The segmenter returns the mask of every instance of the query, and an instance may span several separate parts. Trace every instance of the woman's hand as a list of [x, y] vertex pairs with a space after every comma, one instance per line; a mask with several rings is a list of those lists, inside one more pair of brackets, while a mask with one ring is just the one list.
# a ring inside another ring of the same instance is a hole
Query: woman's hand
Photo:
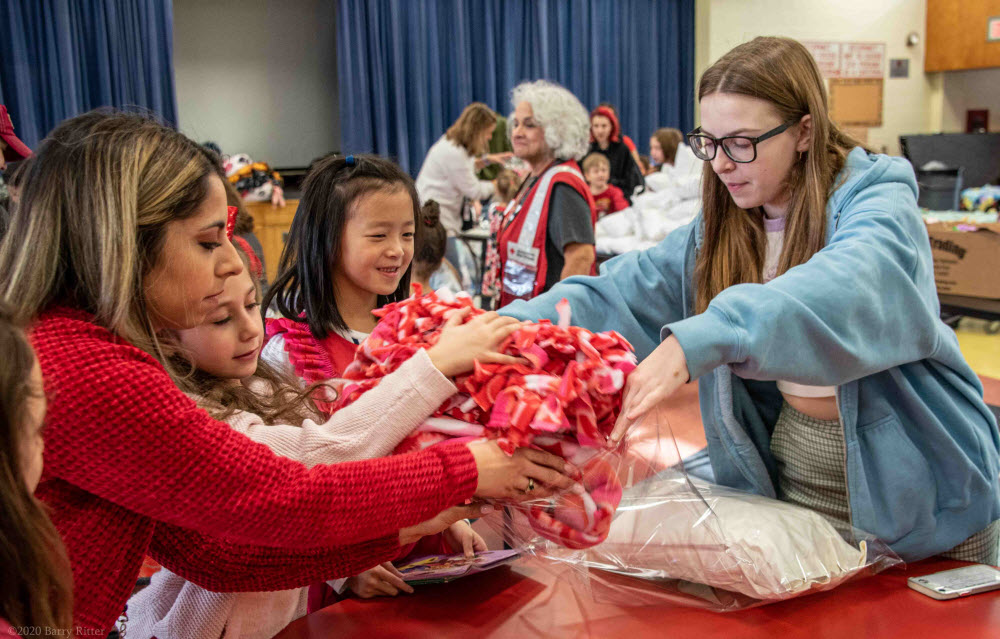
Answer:
[[543, 451], [526, 448], [518, 448], [513, 455], [509, 456], [501, 450], [495, 441], [481, 440], [469, 443], [468, 447], [475, 459], [478, 472], [478, 481], [475, 493], [478, 498], [500, 498], [518, 501], [549, 496], [559, 489], [570, 489], [582, 475], [580, 471], [559, 457]]
[[501, 153], [486, 154], [486, 159], [489, 163], [498, 164], [502, 164], [515, 156], [512, 152], [499, 152]]
[[685, 355], [676, 337], [672, 335], [665, 340], [629, 374], [624, 390], [623, 407], [611, 436], [611, 440], [616, 443], [622, 439], [628, 430], [639, 418], [668, 398], [689, 380], [689, 376]]
[[476, 360], [482, 363], [507, 364], [526, 364], [526, 360], [500, 353], [497, 349], [503, 341], [520, 327], [520, 322], [513, 318], [501, 316], [494, 312], [484, 313], [462, 325], [462, 322], [471, 309], [463, 309], [451, 316], [445, 324], [436, 344], [426, 351], [433, 365], [445, 376], [452, 377], [471, 371]]
[[415, 591], [403, 579], [402, 575], [391, 562], [385, 562], [375, 567], [363, 572], [357, 576], [347, 579], [346, 586], [357, 596], [365, 599], [383, 595], [396, 596], [400, 590], [411, 594]]
[[442, 533], [444, 540], [453, 553], [457, 553], [462, 552], [468, 558], [474, 557], [476, 552], [482, 552], [488, 550], [487, 546], [483, 538], [478, 533], [474, 531], [469, 523], [463, 520], [453, 524]]
[[512, 152], [502, 152], [500, 153], [488, 154], [475, 159], [475, 170], [479, 171], [492, 164], [502, 164], [514, 156]]
[[399, 544], [403, 546], [414, 543], [423, 537], [441, 532], [447, 529], [453, 524], [465, 519], [481, 517], [494, 511], [494, 506], [480, 502], [474, 502], [467, 505], [455, 506], [444, 510], [432, 518], [410, 527], [404, 528], [399, 531]]

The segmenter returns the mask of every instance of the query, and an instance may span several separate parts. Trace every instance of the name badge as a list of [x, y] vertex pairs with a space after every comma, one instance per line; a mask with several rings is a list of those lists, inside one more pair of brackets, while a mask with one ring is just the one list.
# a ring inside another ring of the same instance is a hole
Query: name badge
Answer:
[[535, 270], [537, 267], [539, 256], [539, 249], [530, 246], [512, 242], [508, 244], [508, 260], [516, 262]]

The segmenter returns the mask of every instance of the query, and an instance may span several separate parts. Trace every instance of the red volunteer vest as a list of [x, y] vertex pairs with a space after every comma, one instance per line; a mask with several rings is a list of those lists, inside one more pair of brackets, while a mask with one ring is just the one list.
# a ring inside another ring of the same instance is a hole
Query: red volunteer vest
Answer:
[[[541, 293], [545, 285], [548, 266], [545, 251], [550, 201], [555, 185], [561, 183], [568, 184], [585, 198], [590, 208], [592, 225], [596, 224], [596, 211], [594, 201], [576, 161], [570, 160], [549, 166], [527, 193], [511, 202], [504, 214], [502, 227], [498, 237], [498, 247], [501, 281], [500, 306], [504, 306], [517, 299], [530, 299]], [[592, 265], [591, 274], [597, 272]]]

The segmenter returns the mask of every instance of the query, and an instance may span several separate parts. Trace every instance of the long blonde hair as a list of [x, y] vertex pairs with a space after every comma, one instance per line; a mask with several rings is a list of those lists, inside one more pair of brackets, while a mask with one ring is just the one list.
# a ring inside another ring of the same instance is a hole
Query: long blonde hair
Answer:
[[50, 304], [64, 304], [93, 313], [96, 322], [162, 361], [166, 361], [148, 316], [141, 280], [158, 260], [167, 223], [191, 216], [207, 195], [209, 177], [215, 175], [222, 179], [221, 169], [200, 145], [144, 115], [98, 110], [67, 120], [54, 129], [25, 167], [23, 197], [0, 247], [0, 297], [15, 308], [15, 321], [26, 323]]
[[458, 118], [445, 133], [445, 137], [456, 144], [463, 147], [469, 154], [475, 156], [486, 152], [480, 137], [486, 128], [497, 123], [497, 114], [485, 104], [480, 102], [473, 102], [466, 107]]
[[[850, 149], [860, 144], [842, 132], [829, 118], [827, 97], [822, 77], [812, 56], [803, 45], [793, 39], [774, 37], [758, 37], [731, 50], [704, 73], [699, 84], [698, 100], [715, 93], [730, 93], [769, 101], [783, 122], [798, 122], [804, 115], [811, 115], [812, 131], [809, 148], [794, 165], [787, 179], [790, 196], [784, 241], [778, 267], [778, 274], [805, 262], [825, 245], [827, 200]], [[704, 241], [697, 258], [695, 274], [696, 312], [704, 312], [715, 296], [733, 284], [761, 282], [766, 243], [762, 211], [745, 211], [736, 205], [723, 182], [706, 161], [702, 181]]]

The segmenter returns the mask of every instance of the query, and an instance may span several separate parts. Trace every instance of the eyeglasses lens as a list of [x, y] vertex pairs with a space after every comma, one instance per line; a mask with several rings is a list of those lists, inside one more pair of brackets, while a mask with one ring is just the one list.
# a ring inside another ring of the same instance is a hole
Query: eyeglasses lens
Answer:
[[691, 149], [698, 158], [707, 161], [712, 159], [716, 152], [715, 143], [710, 137], [699, 135], [694, 135], [689, 137], [689, 141], [691, 145]]
[[726, 138], [723, 142], [724, 148], [728, 156], [736, 162], [748, 162], [754, 160], [754, 146], [750, 139], [743, 137]]

